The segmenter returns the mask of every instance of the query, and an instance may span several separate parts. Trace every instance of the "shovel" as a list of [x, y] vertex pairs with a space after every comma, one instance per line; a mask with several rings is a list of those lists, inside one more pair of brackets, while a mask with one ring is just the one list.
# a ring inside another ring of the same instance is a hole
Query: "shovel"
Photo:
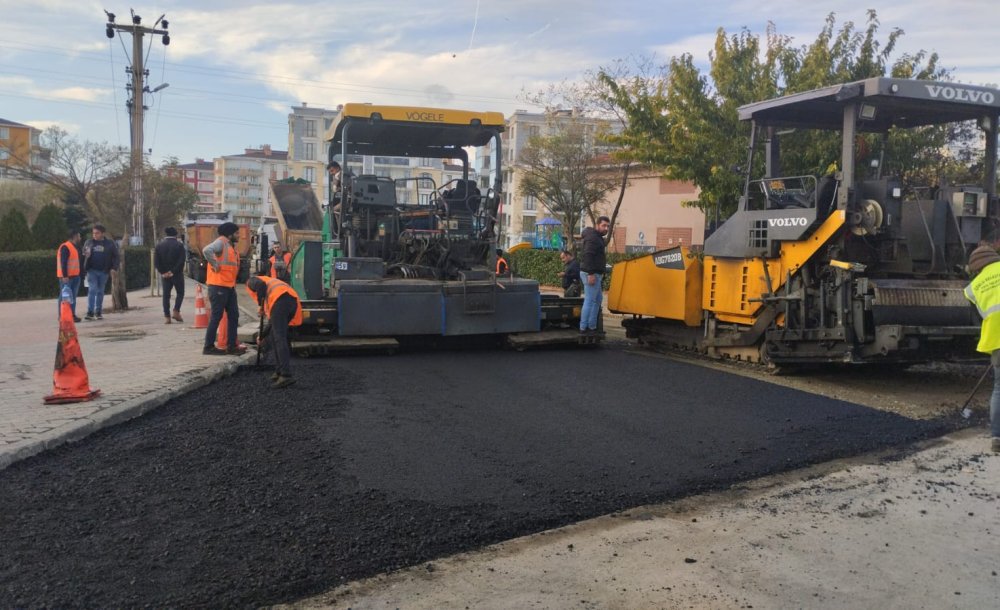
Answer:
[[972, 399], [979, 389], [993, 368], [992, 362], [990, 363], [963, 404], [961, 412], [963, 418], [968, 419], [972, 416], [972, 411], [968, 406]]

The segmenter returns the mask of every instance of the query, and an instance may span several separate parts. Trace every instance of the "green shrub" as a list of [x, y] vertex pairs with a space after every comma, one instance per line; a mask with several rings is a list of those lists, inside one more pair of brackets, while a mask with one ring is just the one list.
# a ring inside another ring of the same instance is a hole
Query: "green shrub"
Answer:
[[[526, 278], [535, 280], [544, 285], [561, 286], [561, 279], [557, 274], [563, 270], [563, 265], [559, 257], [559, 251], [552, 250], [524, 249], [508, 254], [506, 257], [512, 268], [515, 275]], [[609, 252], [606, 256], [608, 264], [612, 266], [619, 262], [643, 256], [645, 254], [626, 254]], [[605, 273], [602, 283], [605, 290], [609, 289], [610, 285], [611, 273]]]
[[0, 220], [0, 252], [18, 252], [29, 251], [34, 248], [33, 238], [25, 215], [16, 208], [11, 208]]
[[56, 248], [67, 239], [68, 228], [63, 215], [63, 210], [54, 204], [48, 204], [41, 208], [31, 228], [35, 248], [40, 249]]
[[[0, 253], [0, 301], [57, 298], [59, 293], [59, 285], [56, 275], [56, 249], [8, 253]], [[149, 246], [131, 246], [126, 249], [126, 281], [128, 290], [149, 287]], [[106, 292], [110, 292], [111, 282], [106, 285]], [[86, 294], [86, 289], [81, 286], [81, 294]]]

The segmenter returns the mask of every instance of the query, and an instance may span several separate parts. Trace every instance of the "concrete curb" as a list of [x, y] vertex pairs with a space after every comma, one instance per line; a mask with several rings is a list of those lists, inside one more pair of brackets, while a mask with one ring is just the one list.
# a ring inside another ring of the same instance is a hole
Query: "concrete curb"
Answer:
[[238, 358], [204, 368], [195, 369], [164, 379], [160, 386], [141, 396], [123, 401], [100, 410], [88, 417], [40, 434], [31, 439], [9, 445], [0, 452], [0, 471], [14, 463], [66, 443], [76, 442], [97, 431], [133, 419], [153, 410], [172, 399], [233, 374], [242, 367], [255, 361], [257, 353], [249, 351]]

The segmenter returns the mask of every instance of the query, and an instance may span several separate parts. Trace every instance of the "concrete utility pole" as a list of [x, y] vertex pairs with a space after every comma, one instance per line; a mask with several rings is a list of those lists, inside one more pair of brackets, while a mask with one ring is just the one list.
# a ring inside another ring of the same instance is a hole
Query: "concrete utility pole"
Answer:
[[[132, 25], [115, 24], [115, 15], [105, 10], [108, 20], [106, 27], [106, 36], [113, 39], [116, 31], [130, 33], [132, 37], [132, 65], [129, 71], [131, 80], [125, 87], [131, 97], [127, 102], [130, 119], [131, 141], [131, 167], [132, 178], [131, 191], [133, 203], [132, 230], [132, 244], [143, 245], [144, 209], [142, 187], [143, 155], [143, 128], [144, 112], [143, 95], [150, 90], [144, 84], [144, 79], [148, 74], [148, 70], [144, 70], [143, 39], [144, 34], [162, 34], [162, 42], [165, 46], [169, 44], [168, 22], [163, 14], [150, 29], [141, 25], [141, 17], [130, 10], [132, 19]], [[160, 85], [156, 90], [162, 89], [166, 85]]]

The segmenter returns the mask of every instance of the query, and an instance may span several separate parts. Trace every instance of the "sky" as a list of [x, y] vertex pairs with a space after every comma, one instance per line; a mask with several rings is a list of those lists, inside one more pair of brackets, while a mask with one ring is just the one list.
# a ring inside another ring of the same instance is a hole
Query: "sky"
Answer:
[[839, 26], [848, 21], [864, 29], [869, 8], [878, 11], [881, 41], [895, 28], [904, 30], [895, 53], [936, 52], [958, 82], [982, 85], [1000, 83], [1000, 15], [993, 0], [887, 0], [882, 2], [734, 0], [689, 1], [661, 0], [541, 0], [371, 0], [367, 2], [325, 1], [179, 0], [127, 5], [94, 3], [90, 0], [0, 0], [0, 118], [41, 128], [56, 124], [81, 140], [130, 146], [126, 71], [132, 62], [132, 39], [128, 34], [105, 37], [106, 10], [116, 14], [118, 24], [131, 24], [131, 10], [150, 28], [162, 14], [169, 23], [170, 44], [164, 47], [158, 34], [144, 37], [149, 89], [168, 83], [169, 87], [145, 96], [144, 148], [155, 165], [175, 157], [182, 163], [240, 153], [245, 149], [268, 144], [278, 151], [288, 148], [287, 120], [292, 106], [333, 108], [348, 102], [429, 106], [484, 111], [541, 110], [525, 102], [524, 93], [542, 91], [550, 84], [574, 81], [621, 58], [651, 56], [661, 63], [688, 52], [705, 73], [718, 28], [732, 34], [744, 28], [763, 38], [769, 21], [798, 46], [813, 42], [832, 11]]

